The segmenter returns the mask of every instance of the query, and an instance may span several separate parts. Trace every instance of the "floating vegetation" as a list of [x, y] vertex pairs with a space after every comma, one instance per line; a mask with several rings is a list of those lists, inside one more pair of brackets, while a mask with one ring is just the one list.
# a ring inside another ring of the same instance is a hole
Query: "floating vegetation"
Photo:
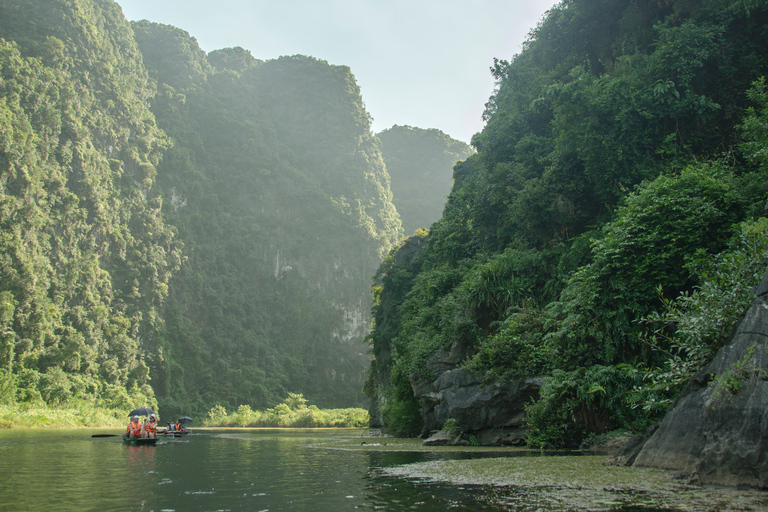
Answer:
[[486, 493], [488, 501], [517, 510], [587, 510], [594, 511], [627, 509], [648, 511], [665, 510], [739, 511], [768, 509], [768, 494], [760, 491], [726, 489], [715, 487], [692, 486], [674, 479], [671, 472], [656, 469], [609, 466], [604, 464], [605, 456], [517, 456], [475, 459], [429, 461], [379, 469], [381, 474], [419, 480], [425, 482], [444, 482], [465, 486], [487, 486], [490, 490]]

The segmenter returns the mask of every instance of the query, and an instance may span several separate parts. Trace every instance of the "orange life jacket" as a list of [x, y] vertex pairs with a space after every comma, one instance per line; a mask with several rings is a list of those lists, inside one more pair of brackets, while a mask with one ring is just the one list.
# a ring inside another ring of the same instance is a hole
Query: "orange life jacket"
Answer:
[[157, 422], [155, 421], [150, 420], [150, 421], [147, 425], [146, 430], [151, 434], [154, 436], [156, 433], [157, 426]]
[[139, 435], [140, 430], [141, 428], [141, 424], [138, 420], [134, 422], [133, 419], [129, 424], [128, 429], [127, 427], [126, 434], [131, 435], [133, 431], [133, 433], [134, 437]]

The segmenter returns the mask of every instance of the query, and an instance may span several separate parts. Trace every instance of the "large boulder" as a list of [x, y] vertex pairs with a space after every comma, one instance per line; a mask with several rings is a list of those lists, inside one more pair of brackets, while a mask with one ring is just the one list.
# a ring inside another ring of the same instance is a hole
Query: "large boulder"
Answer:
[[634, 460], [634, 466], [649, 466], [680, 471], [680, 476], [703, 483], [733, 486], [768, 487], [768, 310], [762, 290], [758, 286], [758, 297], [739, 325], [730, 342], [718, 352], [713, 360], [689, 384], [659, 427], [642, 447]]
[[[465, 434], [474, 434], [481, 444], [515, 444], [525, 439], [525, 408], [538, 393], [542, 382], [542, 378], [516, 378], [488, 383], [482, 382], [468, 370], [461, 368], [455, 368], [441, 372], [435, 379], [413, 379], [412, 384], [415, 398], [424, 399], [421, 413], [424, 420], [423, 435], [439, 430], [448, 419], [454, 419]], [[450, 354], [446, 353], [437, 358], [440, 364], [449, 365]]]

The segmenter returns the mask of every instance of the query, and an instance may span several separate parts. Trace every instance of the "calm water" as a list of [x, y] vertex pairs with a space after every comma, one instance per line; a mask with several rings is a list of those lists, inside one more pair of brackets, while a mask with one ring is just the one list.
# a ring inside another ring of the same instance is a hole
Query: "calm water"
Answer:
[[180, 439], [160, 439], [155, 447], [124, 446], [120, 438], [92, 438], [91, 434], [106, 431], [72, 430], [14, 430], [0, 430], [0, 511], [126, 510], [147, 511], [216, 511], [221, 510], [284, 511], [407, 510], [499, 510], [486, 502], [487, 498], [481, 489], [411, 483], [406, 479], [377, 475], [378, 468], [458, 455], [425, 453], [356, 451], [328, 449], [336, 441], [352, 438], [374, 443], [371, 438], [360, 438], [364, 431], [334, 430], [276, 431], [199, 431]]
[[[108, 432], [83, 430], [13, 430], [0, 430], [0, 511], [225, 511], [342, 511], [353, 510], [488, 511], [585, 510], [584, 501], [574, 506], [574, 488], [567, 486], [543, 503], [541, 493], [512, 488], [430, 483], [402, 476], [386, 475], [406, 464], [455, 459], [498, 457], [512, 453], [469, 453], [392, 451], [371, 446], [386, 443], [386, 439], [367, 437], [364, 430], [200, 430], [182, 439], [160, 439], [155, 447], [134, 447], [123, 445], [119, 437], [91, 438], [91, 434]], [[610, 502], [627, 491], [610, 489], [608, 499], [603, 494], [585, 497], [590, 510], [678, 510], [683, 503], [668, 507], [640, 508]], [[744, 507], [720, 507], [715, 510], [764, 510], [768, 503], [759, 495]], [[707, 510], [708, 505], [686, 502], [682, 509]]]

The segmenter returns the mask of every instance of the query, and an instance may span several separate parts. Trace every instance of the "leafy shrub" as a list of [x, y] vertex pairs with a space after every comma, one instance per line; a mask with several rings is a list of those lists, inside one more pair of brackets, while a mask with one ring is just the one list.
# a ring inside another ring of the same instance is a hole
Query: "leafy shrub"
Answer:
[[710, 361], [714, 354], [727, 340], [734, 324], [748, 309], [754, 298], [753, 289], [760, 281], [765, 272], [766, 252], [768, 245], [768, 219], [762, 218], [740, 224], [740, 231], [728, 250], [709, 258], [702, 258], [693, 265], [702, 280], [692, 293], [684, 293], [674, 300], [664, 299], [664, 310], [647, 315], [642, 322], [648, 327], [642, 337], [654, 350], [665, 355], [665, 361], [650, 372], [643, 390], [647, 395], [644, 405], [646, 409], [664, 407], [670, 403], [684, 384]]
[[227, 415], [226, 409], [222, 405], [217, 405], [210, 409], [208, 416], [213, 423], [221, 419], [226, 417]]
[[16, 382], [16, 376], [8, 370], [0, 370], [0, 404], [7, 404], [14, 403], [16, 400], [17, 387]]
[[642, 383], [642, 373], [627, 365], [611, 366], [595, 366], [588, 368], [579, 368], [573, 371], [555, 370], [546, 380], [540, 391], [540, 398], [526, 409], [528, 420], [528, 445], [536, 448], [577, 449], [589, 434], [601, 434], [621, 428], [639, 431], [657, 418], [645, 415], [633, 407], [638, 399], [636, 388]]
[[644, 345], [637, 342], [641, 328], [636, 322], [660, 306], [657, 292], [660, 287], [667, 294], [676, 294], [693, 288], [699, 277], [695, 274], [692, 259], [722, 252], [734, 234], [734, 224], [740, 221], [760, 198], [751, 187], [745, 187], [733, 171], [719, 163], [704, 163], [687, 167], [678, 174], [663, 175], [638, 187], [618, 209], [614, 220], [604, 226], [601, 237], [594, 241], [592, 248], [593, 261], [575, 272], [558, 301], [550, 305], [549, 316], [553, 330], [547, 337], [560, 354], [559, 367], [580, 365], [628, 363], [649, 355]]
[[457, 420], [453, 418], [450, 418], [445, 421], [442, 428], [442, 431], [450, 435], [454, 436], [458, 436], [462, 435], [463, 431]]
[[387, 432], [396, 436], [407, 437], [413, 437], [420, 433], [423, 426], [423, 422], [420, 412], [420, 405], [416, 399], [412, 397], [394, 398], [387, 400], [382, 409], [382, 413]]
[[512, 374], [535, 375], [544, 373], [550, 366], [552, 358], [549, 348], [543, 340], [543, 323], [544, 313], [539, 309], [526, 308], [511, 315], [501, 322], [497, 332], [479, 341], [479, 346], [477, 352], [467, 363], [467, 367], [481, 374], [488, 374], [502, 378]]
[[744, 122], [741, 127], [744, 140], [740, 147], [745, 157], [749, 163], [758, 168], [763, 172], [768, 172], [768, 86], [764, 77], [762, 77], [753, 83], [753, 87], [747, 91], [747, 96], [756, 106], [748, 108]]

